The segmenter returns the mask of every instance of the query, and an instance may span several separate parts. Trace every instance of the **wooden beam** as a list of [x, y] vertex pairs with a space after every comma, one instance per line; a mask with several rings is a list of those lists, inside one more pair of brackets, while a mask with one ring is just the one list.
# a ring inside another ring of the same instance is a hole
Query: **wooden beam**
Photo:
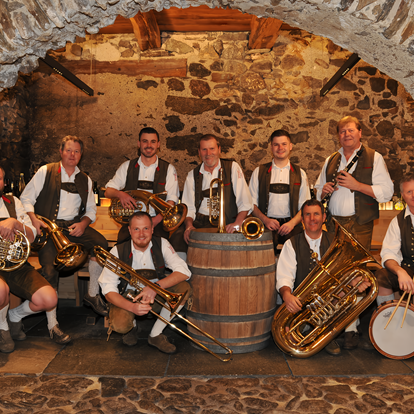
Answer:
[[134, 33], [139, 45], [140, 49], [143, 51], [151, 49], [160, 48], [161, 44], [160, 30], [154, 13], [152, 10], [148, 12], [138, 12], [134, 17], [130, 18], [131, 23], [133, 27]]
[[93, 60], [91, 69], [91, 62], [86, 60], [73, 60], [59, 59], [59, 62], [66, 68], [76, 75], [83, 74], [87, 75], [103, 73], [110, 73], [120, 75], [134, 76], [143, 75], [147, 75], [155, 77], [186, 77], [187, 73], [187, 59], [163, 58], [159, 59], [144, 59], [140, 61], [135, 61], [123, 60], [115, 62], [101, 61]]
[[256, 16], [252, 16], [251, 23], [251, 31], [249, 39], [249, 49], [268, 49], [272, 48], [278, 36], [278, 34], [283, 22], [277, 19], [271, 18], [259, 18]]

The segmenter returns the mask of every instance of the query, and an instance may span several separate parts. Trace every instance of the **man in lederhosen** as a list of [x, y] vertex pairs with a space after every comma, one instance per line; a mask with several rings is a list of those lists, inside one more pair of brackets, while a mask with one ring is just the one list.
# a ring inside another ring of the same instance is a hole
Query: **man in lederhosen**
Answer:
[[[140, 152], [140, 156], [131, 160], [123, 162], [116, 172], [114, 177], [106, 184], [105, 196], [109, 198], [118, 198], [124, 208], [135, 210], [137, 207], [137, 201], [125, 191], [132, 190], [144, 190], [155, 194], [166, 191], [167, 195], [160, 195], [160, 197], [173, 207], [179, 200], [179, 189], [176, 170], [173, 165], [162, 159], [157, 156], [160, 146], [159, 133], [153, 128], [147, 127], [140, 130], [137, 146]], [[152, 218], [154, 229], [154, 234], [169, 240], [179, 255], [185, 260], [187, 248], [183, 242], [183, 227], [178, 228], [171, 236], [163, 229], [162, 224], [163, 217], [150, 206], [149, 214]], [[120, 230], [118, 236], [118, 244], [131, 237], [128, 230], [128, 225], [124, 225]]]
[[305, 172], [295, 164], [291, 163], [289, 159], [293, 146], [290, 135], [286, 130], [275, 130], [269, 138], [273, 160], [256, 168], [253, 173], [249, 184], [249, 188], [253, 199], [254, 206], [253, 215], [261, 219], [265, 226], [272, 231], [275, 255], [279, 244], [283, 244], [286, 240], [302, 231], [301, 216], [300, 209], [303, 203], [310, 198], [308, 180]]
[[[88, 293], [84, 298], [84, 302], [93, 308], [95, 312], [103, 316], [107, 315], [108, 311], [105, 303], [100, 296], [98, 281], [102, 268], [97, 262], [92, 248], [97, 245], [107, 249], [108, 244], [104, 236], [88, 225], [96, 220], [96, 208], [91, 179], [84, 173], [80, 171], [78, 167], [83, 151], [83, 141], [77, 137], [69, 135], [63, 138], [60, 149], [61, 161], [56, 163], [47, 164], [39, 169], [25, 188], [21, 196], [21, 201], [38, 233], [47, 226], [35, 216], [38, 214], [56, 223], [58, 227], [64, 229], [64, 234], [72, 243], [81, 243], [90, 254], [89, 267], [90, 280]], [[42, 274], [57, 291], [58, 285], [59, 273], [54, 264], [57, 251], [53, 241], [49, 238], [46, 244], [39, 252], [39, 261], [42, 267]], [[70, 336], [61, 330], [58, 323], [55, 309], [46, 312], [51, 339], [60, 344], [66, 343], [71, 340]]]
[[[370, 250], [374, 222], [379, 216], [379, 209], [378, 204], [389, 201], [393, 194], [394, 187], [390, 177], [383, 157], [372, 149], [361, 144], [362, 129], [359, 121], [350, 115], [339, 120], [337, 127], [338, 138], [341, 145], [339, 150], [327, 158], [315, 186], [317, 190], [317, 197], [320, 201], [328, 194], [332, 194], [328, 203], [329, 213], [364, 246], [366, 250]], [[352, 349], [361, 346], [371, 350], [372, 346], [369, 342], [360, 342], [357, 326], [360, 320], [356, 320], [353, 324], [352, 329], [345, 333], [344, 349]], [[327, 224], [328, 232], [334, 233], [335, 229], [333, 221], [329, 220]], [[343, 171], [351, 165], [348, 171]], [[335, 188], [334, 180], [338, 184]]]
[[[57, 295], [52, 286], [27, 262], [20, 267], [11, 271], [0, 271], [0, 352], [9, 353], [15, 350], [15, 340], [20, 341], [27, 339], [21, 319], [29, 315], [54, 308], [57, 303]], [[29, 242], [33, 242], [36, 232], [18, 197], [3, 195], [5, 171], [0, 166], [0, 235], [4, 241], [9, 240], [14, 242], [17, 231], [25, 234]], [[26, 300], [17, 307], [8, 311], [10, 292], [19, 297]], [[7, 257], [2, 257], [6, 269], [17, 265], [17, 263], [7, 263]], [[7, 253], [4, 248], [2, 254]]]

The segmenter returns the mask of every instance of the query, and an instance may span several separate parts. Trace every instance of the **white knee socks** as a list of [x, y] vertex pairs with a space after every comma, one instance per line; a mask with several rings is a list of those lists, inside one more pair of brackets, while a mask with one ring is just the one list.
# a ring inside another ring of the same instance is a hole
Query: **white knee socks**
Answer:
[[[161, 334], [166, 326], [168, 325], [161, 320], [161, 319], [157, 318], [157, 320], [154, 325], [151, 331], [150, 335], [151, 337], [155, 337]], [[160, 317], [161, 316], [165, 319], [170, 322], [173, 318], [175, 316], [174, 314], [172, 318], [171, 316], [171, 312], [170, 310], [163, 307], [160, 313]], [[180, 305], [176, 311], [177, 314], [181, 309], [182, 309], [184, 305]]]
[[9, 329], [6, 317], [7, 317], [7, 312], [9, 308], [9, 304], [7, 304], [4, 308], [0, 310], [0, 330], [8, 331]]
[[96, 297], [99, 293], [99, 285], [98, 280], [102, 271], [103, 268], [99, 265], [97, 261], [91, 260], [89, 262], [89, 272], [90, 276], [89, 287], [88, 292], [91, 297]]
[[11, 322], [18, 322], [26, 316], [40, 312], [38, 311], [34, 311], [30, 308], [29, 303], [30, 305], [30, 301], [26, 300], [26, 301], [16, 308], [10, 310], [9, 313], [9, 318]]

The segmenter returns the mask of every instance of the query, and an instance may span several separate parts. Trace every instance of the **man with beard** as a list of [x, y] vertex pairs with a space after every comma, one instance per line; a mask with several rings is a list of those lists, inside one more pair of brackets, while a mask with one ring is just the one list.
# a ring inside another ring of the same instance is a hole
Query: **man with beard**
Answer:
[[[183, 301], [176, 311], [180, 311], [191, 294], [191, 287], [186, 281], [190, 278], [191, 274], [186, 264], [176, 253], [167, 240], [154, 235], [153, 221], [146, 212], [136, 212], [130, 218], [128, 229], [132, 239], [115, 246], [110, 252], [131, 267], [137, 269], [137, 273], [160, 287], [173, 293], [182, 293], [187, 292]], [[103, 292], [110, 305], [110, 327], [108, 333], [115, 331], [123, 334], [123, 343], [128, 346], [133, 346], [137, 344], [139, 331], [135, 317], [145, 315], [152, 309], [169, 322], [172, 318], [170, 309], [162, 307], [154, 301], [156, 297], [163, 302], [165, 301], [150, 287], [138, 282], [142, 290], [135, 298], [132, 302], [126, 298], [127, 294], [136, 290], [135, 284], [130, 286], [125, 279], [120, 279], [118, 275], [105, 267], [99, 280]], [[157, 319], [148, 338], [148, 344], [159, 349], [163, 353], [171, 354], [176, 352], [176, 348], [162, 332], [166, 325], [161, 319]], [[171, 269], [172, 273], [165, 275], [165, 268]]]
[[[26, 335], [23, 329], [22, 319], [26, 316], [54, 308], [57, 303], [57, 294], [51, 286], [27, 261], [19, 268], [8, 272], [0, 270], [0, 352], [9, 353], [14, 351], [15, 347], [14, 340], [26, 340]], [[32, 224], [29, 217], [25, 212], [22, 203], [16, 197], [3, 195], [5, 171], [0, 166], [0, 235], [3, 240], [14, 241], [18, 230], [25, 235], [30, 243], [35, 239], [36, 229]], [[8, 311], [10, 292], [26, 300], [18, 307]], [[5, 248], [2, 253], [5, 254]]]
[[[323, 205], [318, 200], [308, 200], [303, 204], [301, 214], [304, 227], [304, 231], [287, 240], [283, 247], [277, 264], [276, 279], [276, 288], [279, 292], [285, 304], [287, 310], [292, 313], [296, 313], [302, 311], [302, 304], [298, 297], [294, 296], [293, 292], [308, 275], [316, 265], [316, 261], [312, 254], [317, 253], [319, 261], [329, 248], [334, 236], [322, 230], [323, 224], [326, 218]], [[330, 355], [338, 355], [342, 352], [337, 342], [333, 340], [324, 348]], [[361, 293], [371, 284], [366, 281], [361, 284], [358, 289]], [[346, 330], [353, 329], [348, 327]]]
[[[140, 152], [140, 156], [129, 161], [124, 162], [117, 170], [114, 177], [107, 183], [106, 187], [105, 196], [109, 198], [118, 198], [124, 208], [136, 210], [138, 202], [130, 195], [125, 191], [132, 190], [145, 190], [156, 194], [166, 191], [168, 194], [158, 196], [173, 206], [179, 201], [179, 190], [176, 170], [174, 166], [163, 160], [157, 156], [160, 146], [159, 134], [154, 128], [146, 127], [140, 131], [137, 146]], [[157, 214], [151, 205], [149, 213], [152, 218], [155, 235], [168, 239], [177, 251], [180, 256], [185, 259], [186, 246], [182, 243], [183, 233], [183, 227], [176, 230], [171, 236], [163, 229], [162, 224], [163, 218], [161, 214]], [[118, 244], [130, 238], [130, 234], [128, 230], [128, 225], [124, 225], [120, 230], [118, 236]]]
[[[92, 248], [97, 245], [107, 249], [108, 245], [106, 239], [98, 232], [89, 226], [96, 218], [96, 206], [92, 189], [92, 181], [86, 174], [80, 171], [78, 167], [83, 151], [83, 141], [77, 137], [69, 135], [63, 138], [60, 149], [61, 162], [48, 164], [40, 168], [25, 188], [21, 196], [22, 203], [38, 233], [48, 226], [35, 216], [38, 214], [52, 221], [65, 232], [65, 236], [73, 243], [81, 243], [90, 254], [89, 267], [90, 280], [88, 293], [84, 298], [84, 302], [98, 314], [107, 316], [107, 308], [99, 293], [99, 286], [98, 281], [102, 268], [97, 262]], [[39, 261], [42, 267], [42, 274], [57, 291], [58, 287], [59, 273], [54, 264], [57, 251], [53, 241], [50, 237], [46, 244], [39, 252]], [[57, 343], [62, 344], [67, 343], [71, 340], [70, 336], [61, 330], [57, 321], [56, 308], [46, 312], [50, 337]]]
[[272, 230], [275, 255], [277, 251], [277, 245], [282, 244], [288, 239], [302, 231], [301, 216], [300, 208], [304, 202], [311, 198], [306, 173], [296, 165], [290, 162], [289, 158], [293, 147], [289, 133], [284, 130], [275, 130], [269, 138], [273, 158], [271, 162], [261, 165], [254, 170], [249, 185], [254, 204], [253, 215], [261, 219], [267, 229]]
[[208, 203], [210, 195], [210, 184], [212, 180], [219, 177], [219, 170], [223, 168], [224, 197], [226, 228], [226, 233], [232, 233], [240, 229], [244, 220], [253, 208], [251, 196], [246, 183], [241, 167], [234, 161], [220, 158], [221, 152], [221, 148], [217, 138], [213, 135], [209, 134], [203, 136], [200, 140], [198, 153], [203, 163], [188, 173], [184, 186], [182, 201], [188, 206], [188, 213], [185, 222], [185, 228], [184, 239], [188, 244], [191, 231], [196, 228], [212, 227], [209, 221], [209, 210]]

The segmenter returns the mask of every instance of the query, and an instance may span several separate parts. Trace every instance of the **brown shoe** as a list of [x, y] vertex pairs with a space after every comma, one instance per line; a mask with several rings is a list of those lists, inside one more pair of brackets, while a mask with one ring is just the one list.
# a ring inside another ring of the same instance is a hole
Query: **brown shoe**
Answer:
[[7, 317], [10, 331], [10, 334], [13, 340], [15, 340], [22, 341], [26, 339], [26, 335], [23, 330], [24, 328], [23, 324], [21, 319], [19, 322], [11, 322]]
[[71, 337], [67, 334], [66, 334], [60, 329], [58, 324], [56, 324], [50, 331], [49, 329], [50, 337], [50, 338], [56, 342], [58, 344], [65, 344], [71, 341]]
[[159, 336], [153, 337], [149, 336], [148, 339], [148, 343], [149, 345], [157, 348], [162, 352], [168, 354], [172, 354], [176, 352], [176, 347], [168, 341], [168, 339], [164, 334], [160, 334]]
[[331, 355], [336, 356], [341, 354], [341, 350], [336, 340], [333, 340], [324, 348], [327, 353]]
[[352, 331], [348, 331], [350, 332], [345, 332], [344, 337], [344, 341], [343, 348], [347, 350], [352, 350], [357, 348], [358, 346], [359, 340], [359, 336], [358, 332]]
[[10, 332], [9, 330], [0, 330], [0, 352], [6, 353], [10, 353], [14, 351], [15, 347], [14, 341], [11, 337]]
[[138, 334], [139, 332], [138, 325], [134, 327], [133, 328], [133, 329], [128, 332], [129, 333], [123, 335], [122, 340], [124, 345], [129, 346], [135, 346], [138, 342]]
[[85, 305], [91, 307], [98, 315], [105, 316], [103, 317], [108, 316], [108, 308], [106, 303], [104, 302], [99, 294], [93, 297], [86, 293], [83, 299]]

